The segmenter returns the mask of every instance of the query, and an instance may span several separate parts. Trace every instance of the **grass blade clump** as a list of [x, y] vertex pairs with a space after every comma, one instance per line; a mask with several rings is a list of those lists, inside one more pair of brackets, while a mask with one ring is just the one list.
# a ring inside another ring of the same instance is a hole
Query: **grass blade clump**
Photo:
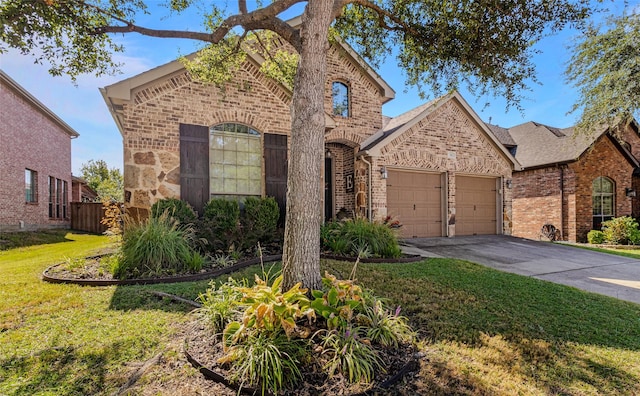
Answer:
[[197, 271], [202, 268], [204, 261], [190, 244], [194, 241], [193, 227], [181, 225], [166, 212], [159, 216], [151, 217], [142, 221], [135, 221], [130, 218], [125, 218], [125, 228], [121, 250], [121, 258], [117, 265], [113, 268], [115, 277], [122, 279], [141, 277], [169, 275]]

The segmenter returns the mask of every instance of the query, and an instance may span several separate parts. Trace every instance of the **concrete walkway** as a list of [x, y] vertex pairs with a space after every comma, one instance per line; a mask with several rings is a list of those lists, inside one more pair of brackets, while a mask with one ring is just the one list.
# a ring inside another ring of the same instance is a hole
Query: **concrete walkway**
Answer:
[[467, 260], [496, 269], [558, 283], [640, 304], [640, 260], [582, 249], [566, 245], [535, 241], [507, 236], [491, 235], [493, 236], [470, 236], [450, 238], [420, 238], [403, 240], [403, 251], [412, 254], [419, 254], [425, 257], [443, 257]]

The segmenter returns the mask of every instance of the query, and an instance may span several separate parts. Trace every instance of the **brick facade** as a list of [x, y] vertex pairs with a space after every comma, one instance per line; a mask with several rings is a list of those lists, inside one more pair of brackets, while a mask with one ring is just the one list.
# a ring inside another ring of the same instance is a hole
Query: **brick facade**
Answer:
[[[382, 166], [413, 168], [445, 173], [453, 190], [456, 174], [488, 176], [501, 180], [510, 179], [513, 164], [501, 147], [490, 138], [477, 118], [469, 114], [470, 108], [448, 103], [385, 146], [381, 154], [373, 156], [361, 152], [363, 143], [383, 129], [382, 105], [393, 97], [393, 91], [374, 74], [366, 70], [348, 49], [338, 44], [329, 49], [325, 102], [325, 112], [331, 123], [325, 134], [325, 153], [332, 167], [330, 186], [333, 192], [333, 206], [325, 217], [330, 218], [341, 212], [369, 215], [369, 205], [374, 219], [386, 215], [386, 186], [379, 176], [378, 169]], [[289, 135], [291, 126], [290, 112], [291, 92], [261, 73], [257, 61], [249, 56], [224, 90], [192, 81], [185, 70], [177, 64], [162, 66], [149, 72], [155, 75], [140, 83], [141, 76], [106, 87], [103, 91], [112, 109], [123, 135], [124, 153], [125, 205], [131, 212], [144, 213], [158, 199], [180, 196], [180, 147], [179, 124], [188, 124], [208, 127], [225, 122], [245, 124], [263, 134]], [[349, 117], [332, 115], [332, 82], [344, 83], [349, 89]], [[501, 199], [503, 232], [509, 234], [511, 230], [511, 210], [510, 191], [499, 190]], [[448, 193], [448, 208], [452, 227], [448, 235], [455, 235], [455, 190]]]
[[[50, 228], [70, 228], [69, 210], [67, 206], [67, 218], [57, 219], [49, 218], [49, 193], [48, 180], [50, 176], [66, 182], [69, 202], [71, 189], [71, 151], [70, 132], [64, 128], [60, 124], [43, 105], [12, 81], [3, 75], [0, 86], [0, 107], [2, 111], [2, 120], [0, 126], [0, 182], [0, 231], [14, 231]], [[37, 201], [32, 203], [25, 203], [25, 168], [37, 172]], [[71, 131], [76, 136], [77, 132]]]
[[[610, 138], [605, 135], [600, 138], [575, 162], [513, 173], [513, 199], [514, 235], [532, 239], [539, 239], [541, 229], [544, 224], [551, 224], [561, 231], [562, 239], [575, 242], [586, 242], [586, 236], [593, 226], [592, 197], [592, 182], [599, 176], [609, 177], [615, 184], [615, 217], [631, 215], [633, 198], [625, 196], [625, 188], [632, 188], [634, 167]], [[636, 135], [628, 138], [638, 139]]]
[[[224, 92], [212, 85], [206, 85], [192, 81], [184, 69], [132, 91], [132, 100], [123, 105], [123, 126], [125, 201], [126, 208], [145, 211], [160, 198], [180, 197], [179, 123], [210, 126], [226, 122], [241, 123], [262, 133], [289, 135], [290, 131], [290, 92], [261, 73], [257, 64], [249, 58], [236, 74], [233, 81], [225, 86]], [[332, 110], [331, 85], [333, 81], [343, 82], [349, 87], [350, 101], [350, 117], [333, 117], [336, 125], [326, 136], [327, 146], [334, 158], [334, 213], [344, 207], [348, 211], [354, 211], [355, 192], [346, 193], [345, 175], [353, 173], [354, 149], [362, 140], [383, 126], [381, 108], [383, 101], [380, 91], [355, 63], [339, 49], [333, 48], [329, 53], [327, 91], [325, 107], [328, 115]]]
[[[450, 99], [406, 131], [381, 148], [378, 155], [371, 158], [373, 173], [372, 210], [376, 218], [384, 218], [387, 214], [387, 184], [377, 171], [383, 166], [397, 169], [420, 170], [444, 174], [446, 179], [446, 235], [455, 237], [456, 197], [456, 174], [470, 176], [488, 176], [498, 178], [504, 182], [511, 177], [513, 164], [505, 155], [482, 127], [467, 112], [459, 101]], [[503, 185], [499, 193], [502, 207], [502, 232], [507, 235], [511, 234], [512, 221], [511, 204], [511, 191]]]

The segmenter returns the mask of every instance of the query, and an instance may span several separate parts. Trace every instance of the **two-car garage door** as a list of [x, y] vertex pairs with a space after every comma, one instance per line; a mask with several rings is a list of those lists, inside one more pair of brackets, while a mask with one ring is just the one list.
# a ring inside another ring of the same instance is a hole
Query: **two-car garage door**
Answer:
[[[442, 174], [413, 171], [395, 170], [389, 170], [387, 182], [387, 213], [397, 217], [403, 225], [401, 229], [401, 235], [406, 238], [417, 237], [435, 237], [447, 235], [443, 225], [446, 197]], [[456, 192], [455, 196], [456, 206], [455, 235], [466, 235], [495, 234], [497, 230], [496, 213], [496, 178], [488, 178], [465, 176], [456, 176]]]

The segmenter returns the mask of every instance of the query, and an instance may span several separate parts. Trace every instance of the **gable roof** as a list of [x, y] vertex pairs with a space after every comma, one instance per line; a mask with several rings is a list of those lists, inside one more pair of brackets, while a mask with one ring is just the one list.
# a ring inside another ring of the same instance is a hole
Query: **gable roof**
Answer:
[[613, 142], [630, 163], [638, 167], [638, 162], [627, 149], [622, 146], [617, 140], [608, 133], [608, 129], [604, 128], [596, 134], [574, 134], [574, 127], [566, 128], [557, 128], [531, 121], [511, 128], [491, 128], [492, 133], [498, 131], [503, 142], [510, 141], [503, 134], [505, 130], [517, 147], [515, 157], [524, 169], [531, 168], [536, 168], [575, 161], [597, 141], [605, 135]]
[[70, 138], [77, 138], [80, 134], [70, 126], [41, 102], [20, 85], [3, 71], [0, 68], [0, 82], [20, 97], [35, 109], [61, 128]]
[[[139, 88], [176, 73], [181, 72], [185, 69], [184, 65], [177, 59], [139, 74], [100, 89], [100, 91], [122, 135], [123, 134], [122, 115], [122, 105], [132, 100], [133, 91]], [[388, 83], [381, 78], [348, 44], [339, 39], [335, 41], [339, 44], [343, 54], [353, 61], [378, 88], [383, 98], [383, 104], [395, 98], [395, 92]], [[265, 61], [261, 56], [252, 51], [247, 51], [248, 58], [260, 65]], [[336, 127], [336, 123], [330, 115], [325, 112], [325, 123], [328, 130]], [[287, 21], [293, 28], [301, 24], [301, 16]], [[197, 56], [197, 51], [185, 57], [192, 60]], [[281, 85], [282, 90], [292, 93], [288, 88]]]
[[520, 170], [520, 165], [518, 162], [498, 139], [494, 134], [490, 132], [489, 128], [478, 116], [460, 94], [458, 91], [453, 92], [425, 103], [398, 116], [390, 119], [383, 128], [362, 142], [360, 154], [364, 154], [374, 156], [380, 155], [380, 150], [394, 139], [409, 130], [417, 123], [438, 109], [450, 100], [456, 101], [465, 111], [469, 118], [473, 120], [479, 128], [493, 144], [495, 148], [503, 154], [513, 165], [516, 170]]

